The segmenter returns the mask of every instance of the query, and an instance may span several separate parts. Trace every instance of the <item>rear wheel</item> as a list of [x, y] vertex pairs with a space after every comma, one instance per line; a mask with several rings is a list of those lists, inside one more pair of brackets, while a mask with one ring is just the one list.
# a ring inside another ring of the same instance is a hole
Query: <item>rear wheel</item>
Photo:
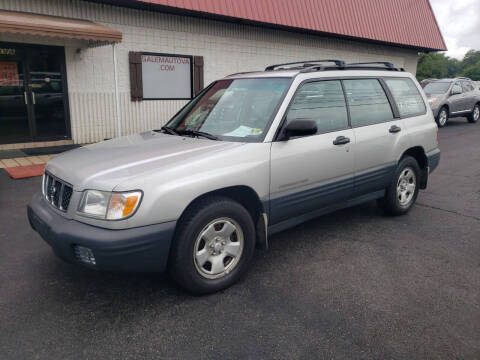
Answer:
[[480, 108], [479, 104], [476, 104], [473, 109], [471, 114], [468, 117], [468, 121], [471, 123], [475, 123], [479, 120], [480, 116]]
[[416, 160], [410, 156], [405, 156], [399, 163], [392, 182], [386, 190], [385, 197], [379, 200], [379, 204], [384, 211], [391, 215], [402, 215], [408, 212], [414, 204], [418, 195], [420, 180], [420, 169]]
[[201, 201], [188, 210], [181, 220], [170, 255], [169, 270], [170, 275], [180, 286], [193, 293], [206, 293], [215, 292], [230, 286], [238, 280], [246, 271], [253, 254], [255, 245], [255, 230], [253, 221], [248, 211], [240, 204], [227, 198], [215, 197]]
[[449, 116], [448, 110], [446, 107], [442, 107], [438, 113], [436, 121], [439, 128], [442, 127], [444, 127], [447, 123]]

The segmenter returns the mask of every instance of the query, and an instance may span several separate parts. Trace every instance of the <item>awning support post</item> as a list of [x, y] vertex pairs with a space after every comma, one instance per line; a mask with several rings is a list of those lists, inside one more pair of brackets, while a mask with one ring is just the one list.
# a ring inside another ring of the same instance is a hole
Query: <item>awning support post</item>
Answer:
[[119, 137], [122, 135], [120, 116], [120, 106], [119, 102], [118, 85], [117, 67], [117, 63], [116, 52], [115, 43], [112, 43], [113, 60], [114, 82], [115, 107], [116, 130], [116, 136]]

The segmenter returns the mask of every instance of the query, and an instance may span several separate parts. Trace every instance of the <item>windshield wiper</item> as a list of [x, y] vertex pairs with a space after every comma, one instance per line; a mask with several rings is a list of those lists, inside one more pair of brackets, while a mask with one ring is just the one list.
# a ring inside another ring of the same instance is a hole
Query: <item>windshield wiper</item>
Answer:
[[194, 130], [186, 129], [188, 130], [184, 130], [177, 132], [181, 135], [201, 136], [211, 140], [216, 140], [220, 139], [216, 136], [205, 132]]
[[162, 126], [161, 129], [163, 131], [172, 135], [180, 136], [179, 132], [178, 132], [175, 130], [171, 128], [166, 126]]

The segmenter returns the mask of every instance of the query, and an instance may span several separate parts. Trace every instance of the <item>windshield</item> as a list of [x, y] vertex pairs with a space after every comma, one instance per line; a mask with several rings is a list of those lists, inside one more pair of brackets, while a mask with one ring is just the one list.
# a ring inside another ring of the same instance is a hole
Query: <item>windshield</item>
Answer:
[[257, 79], [242, 79], [222, 80], [218, 81], [201, 95], [196, 98], [174, 117], [169, 122], [166, 127], [180, 133], [200, 132], [209, 134], [223, 140], [249, 142], [261, 141], [265, 134], [280, 102], [290, 83], [291, 78], [259, 78]]
[[442, 94], [447, 92], [452, 82], [448, 82], [444, 81], [445, 82], [432, 82], [427, 84], [423, 89], [426, 94]]

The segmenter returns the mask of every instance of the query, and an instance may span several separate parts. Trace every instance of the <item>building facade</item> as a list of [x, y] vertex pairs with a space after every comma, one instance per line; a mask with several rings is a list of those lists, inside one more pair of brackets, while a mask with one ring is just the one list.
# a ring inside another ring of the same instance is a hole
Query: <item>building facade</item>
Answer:
[[[2, 0], [0, 4], [0, 68], [3, 77], [0, 81], [0, 146], [21, 147], [33, 142], [49, 144], [64, 140], [76, 143], [90, 143], [113, 137], [161, 127], [185, 104], [201, 84], [192, 84], [192, 95], [170, 99], [165, 97], [152, 99], [134, 97], [132, 54], [149, 54], [162, 61], [158, 56], [186, 55], [193, 65], [195, 56], [204, 64], [198, 71], [194, 69], [187, 81], [194, 82], [200, 75], [205, 85], [228, 74], [262, 69], [271, 64], [309, 59], [334, 58], [348, 62], [387, 61], [412, 73], [416, 73], [417, 55], [420, 50], [443, 50], [444, 44], [422, 46], [356, 38], [350, 36], [302, 31], [291, 27], [267, 25], [256, 21], [240, 22], [194, 12], [190, 9], [171, 11], [162, 7], [148, 6], [143, 2], [141, 7], [136, 7], [133, 1], [119, 1], [122, 7], [103, 2], [76, 0]], [[57, 34], [45, 24], [45, 19], [33, 15], [46, 15], [56, 21], [64, 18], [86, 20], [94, 26], [102, 26], [98, 33], [112, 31], [112, 38], [98, 39], [98, 35], [74, 33], [84, 24], [75, 25], [71, 37], [65, 26]], [[8, 15], [33, 16], [37, 29], [27, 29], [30, 17], [25, 17], [24, 24], [10, 27]], [[159, 79], [159, 87], [168, 88], [174, 85], [175, 81], [165, 84]], [[144, 74], [143, 89], [149, 80]]]

